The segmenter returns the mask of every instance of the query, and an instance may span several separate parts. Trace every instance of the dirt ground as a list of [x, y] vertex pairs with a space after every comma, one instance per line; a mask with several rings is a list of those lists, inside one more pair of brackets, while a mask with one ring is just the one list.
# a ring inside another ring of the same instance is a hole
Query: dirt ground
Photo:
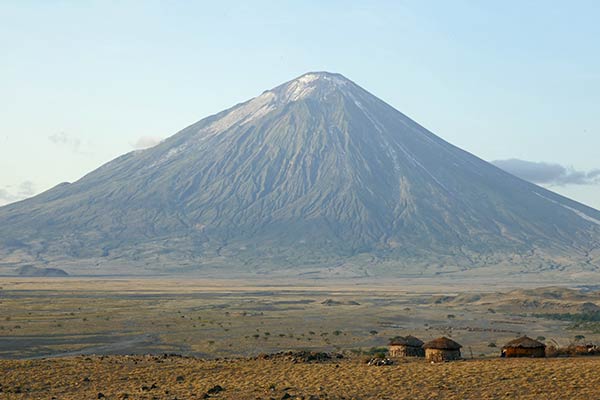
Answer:
[[600, 399], [600, 358], [526, 359], [494, 359], [461, 361], [431, 365], [423, 360], [407, 361], [400, 360], [392, 366], [368, 366], [359, 358], [348, 358], [317, 363], [294, 362], [288, 359], [265, 360], [258, 359], [203, 360], [194, 358], [151, 356], [79, 356], [80, 357], [36, 360], [0, 360], [0, 399], [200, 399], [204, 398], [227, 399], [403, 399]]

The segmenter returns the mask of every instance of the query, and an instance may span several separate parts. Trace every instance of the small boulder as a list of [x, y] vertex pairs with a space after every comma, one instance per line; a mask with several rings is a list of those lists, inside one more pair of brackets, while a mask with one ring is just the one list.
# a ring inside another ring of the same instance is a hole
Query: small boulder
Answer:
[[215, 385], [207, 391], [207, 394], [211, 395], [219, 393], [225, 389], [219, 385]]

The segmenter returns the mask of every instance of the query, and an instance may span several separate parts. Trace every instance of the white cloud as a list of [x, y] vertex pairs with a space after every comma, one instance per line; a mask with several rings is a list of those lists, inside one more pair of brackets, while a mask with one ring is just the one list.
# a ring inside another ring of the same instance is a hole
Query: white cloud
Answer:
[[538, 184], [556, 185], [559, 186], [574, 184], [575, 185], [591, 185], [600, 184], [600, 169], [588, 171], [578, 171], [571, 167], [566, 167], [559, 164], [540, 162], [534, 162], [516, 159], [509, 159], [507, 160], [500, 160], [492, 161], [492, 164], [522, 179]]
[[30, 181], [25, 181], [17, 186], [8, 185], [0, 189], [0, 205], [4, 205], [25, 199], [32, 196], [36, 194], [36, 189], [34, 184]]
[[49, 136], [48, 138], [53, 144], [58, 145], [70, 147], [74, 152], [78, 152], [80, 148], [81, 144], [81, 140], [78, 138], [68, 134], [64, 132], [60, 132]]
[[138, 138], [136, 142], [131, 144], [133, 148], [138, 149], [144, 149], [156, 146], [158, 144], [162, 141], [162, 137], [152, 136], [143, 136], [139, 138]]

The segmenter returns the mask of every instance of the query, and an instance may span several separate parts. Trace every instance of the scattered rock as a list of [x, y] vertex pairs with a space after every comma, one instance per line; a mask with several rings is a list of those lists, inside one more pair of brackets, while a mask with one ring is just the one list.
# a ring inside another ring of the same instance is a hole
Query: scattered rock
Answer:
[[382, 366], [393, 365], [394, 361], [388, 358], [374, 358], [370, 360], [366, 363], [370, 366]]
[[219, 385], [215, 385], [207, 391], [207, 394], [211, 395], [216, 394], [224, 390], [224, 388]]
[[183, 377], [185, 376], [180, 375], [176, 377], [176, 382], [183, 382], [185, 378]]

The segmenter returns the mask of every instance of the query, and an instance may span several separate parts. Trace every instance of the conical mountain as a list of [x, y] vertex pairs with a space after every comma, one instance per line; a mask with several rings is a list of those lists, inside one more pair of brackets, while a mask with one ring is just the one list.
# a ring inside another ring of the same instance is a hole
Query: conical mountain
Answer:
[[75, 273], [156, 273], [217, 271], [222, 273], [292, 271], [296, 273], [373, 274], [435, 273], [488, 267], [495, 272], [561, 270], [571, 273], [595, 270], [600, 264], [600, 212], [517, 178], [448, 143], [338, 73], [309, 73], [266, 92], [255, 98], [197, 122], [150, 149], [132, 152], [113, 160], [74, 183], [60, 185], [36, 197], [0, 208], [0, 261], [5, 269], [25, 264], [62, 267]]

